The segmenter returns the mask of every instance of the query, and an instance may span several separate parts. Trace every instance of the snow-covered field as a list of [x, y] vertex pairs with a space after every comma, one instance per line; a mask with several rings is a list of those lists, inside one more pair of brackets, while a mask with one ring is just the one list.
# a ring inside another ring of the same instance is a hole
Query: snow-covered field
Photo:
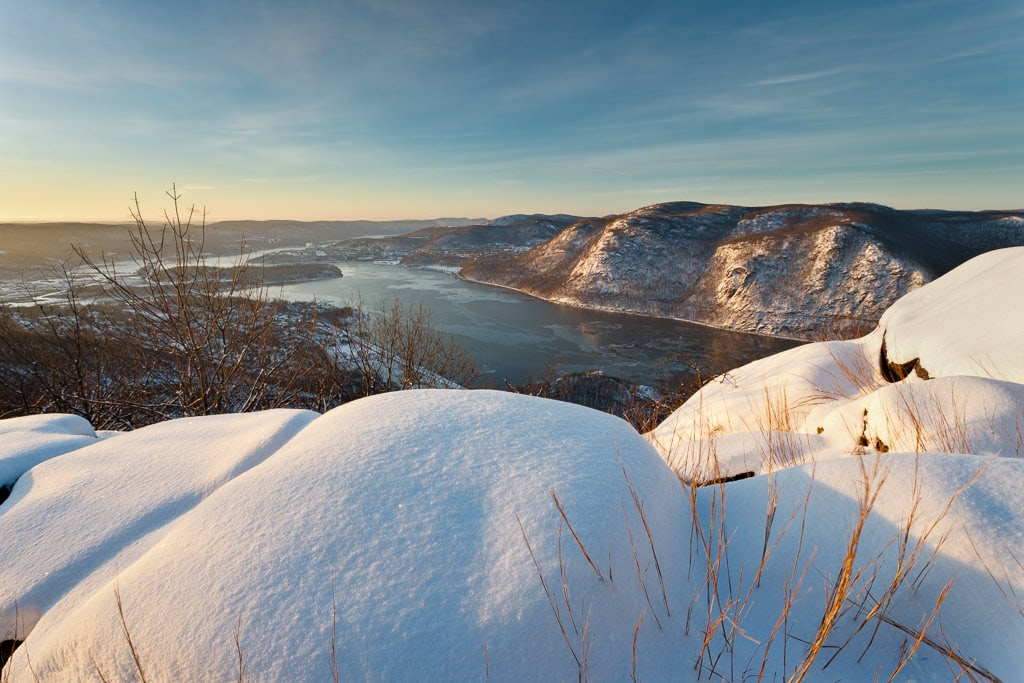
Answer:
[[706, 386], [652, 433], [641, 436], [619, 419], [578, 406], [492, 391], [429, 390], [393, 393], [353, 402], [329, 412], [283, 411], [175, 420], [123, 434], [97, 433], [79, 417], [52, 415], [0, 421], [0, 485], [18, 481], [0, 509], [0, 641], [20, 641], [0, 681], [145, 680], [665, 680], [1024, 680], [1024, 314], [1024, 248], [987, 253], [898, 301], [864, 339], [803, 346], [734, 370]]

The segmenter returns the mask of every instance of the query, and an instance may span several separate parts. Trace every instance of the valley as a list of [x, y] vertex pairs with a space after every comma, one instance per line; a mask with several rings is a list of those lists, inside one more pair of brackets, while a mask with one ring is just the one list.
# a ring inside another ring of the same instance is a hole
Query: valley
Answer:
[[290, 249], [284, 246], [265, 258], [267, 263], [360, 261], [393, 263], [454, 273], [465, 279], [510, 288], [551, 302], [583, 308], [682, 320], [728, 330], [802, 340], [848, 337], [871, 329], [885, 309], [900, 297], [984, 251], [1024, 244], [1024, 211], [959, 212], [930, 210], [898, 210], [876, 204], [856, 203], [754, 207], [710, 205], [693, 202], [671, 202], [644, 207], [625, 214], [593, 218], [558, 215], [514, 215], [476, 224], [436, 225], [392, 235], [318, 240]]

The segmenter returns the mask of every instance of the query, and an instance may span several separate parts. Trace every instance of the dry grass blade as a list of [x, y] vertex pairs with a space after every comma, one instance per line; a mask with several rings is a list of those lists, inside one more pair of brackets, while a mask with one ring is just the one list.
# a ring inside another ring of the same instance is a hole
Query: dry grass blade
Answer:
[[803, 658], [789, 679], [790, 683], [797, 683], [805, 679], [817, 657], [825, 645], [825, 641], [834, 628], [854, 588], [858, 584], [860, 576], [855, 568], [862, 532], [885, 481], [885, 474], [879, 472], [879, 458], [875, 457], [872, 471], [868, 472], [863, 459], [859, 459], [862, 477], [859, 498], [858, 517], [850, 534], [839, 572], [834, 581], [829, 595], [827, 605], [819, 626]]
[[580, 631], [573, 611], [569, 588], [568, 573], [568, 567], [564, 559], [562, 542], [563, 538], [563, 525], [560, 521], [557, 536], [557, 555], [562, 593], [563, 600], [566, 606], [569, 619], [575, 633], [578, 635]]
[[148, 683], [144, 672], [139, 654], [131, 636], [130, 630], [127, 624], [121, 593], [118, 585], [115, 585], [114, 591], [121, 629], [129, 648], [139, 678], [142, 683]]
[[[1003, 598], [1020, 616], [1024, 619], [1024, 605], [1013, 586], [1008, 573], [1004, 569], [1002, 578], [996, 576], [975, 543], [973, 537], [968, 534], [967, 538], [979, 563]], [[1024, 563], [1011, 552], [1007, 552], [1013, 560], [1021, 574], [1024, 575]]]
[[591, 613], [589, 609], [585, 620], [581, 637], [582, 665], [579, 672], [579, 677], [580, 683], [589, 680], [589, 668], [590, 654], [592, 645], [589, 639], [589, 630]]
[[941, 590], [934, 607], [917, 633], [910, 648], [901, 653], [900, 660], [898, 664], [891, 674], [888, 679], [889, 683], [893, 681], [899, 673], [909, 662], [915, 654], [924, 640], [929, 629], [932, 623], [938, 615], [941, 606], [948, 596], [953, 584], [953, 579], [950, 579]]
[[941, 643], [923, 633], [919, 633], [884, 614], [878, 617], [887, 624], [899, 630], [905, 634], [915, 639], [919, 638], [921, 642], [940, 654], [945, 658], [959, 666], [973, 681], [975, 675], [991, 683], [1002, 683], [1002, 679], [975, 662], [969, 660], [950, 645]]
[[520, 517], [516, 514], [516, 519], [521, 531], [522, 537], [532, 560], [542, 587], [562, 636], [577, 666], [578, 671], [583, 671], [583, 662], [573, 646], [566, 629], [554, 594], [550, 589], [544, 576], [542, 568], [526, 533], [525, 528]]
[[551, 495], [555, 505], [562, 519], [572, 535], [585, 559], [590, 565], [600, 580], [604, 581], [605, 579], [601, 571], [596, 564], [587, 551], [582, 541], [570, 522], [566, 513], [557, 495], [556, 490], [552, 487]]
[[894, 418], [886, 417], [891, 432], [895, 433], [901, 428], [909, 428], [913, 430], [916, 452], [937, 451], [951, 453], [970, 454], [976, 452], [967, 415], [967, 405], [956, 396], [955, 386], [950, 386], [948, 406], [940, 396], [932, 396], [928, 399], [919, 398], [906, 386], [898, 395], [898, 413]]
[[839, 382], [844, 382], [854, 390], [856, 396], [864, 396], [876, 390], [884, 380], [880, 375], [877, 367], [868, 360], [864, 355], [857, 353], [850, 359], [844, 358], [833, 349], [829, 354], [833, 362], [832, 367], [838, 371], [838, 379], [834, 386], [820, 388], [824, 396], [833, 399], [851, 397], [847, 388], [841, 386]]
[[104, 674], [95, 660], [90, 653], [90, 660], [93, 666], [94, 672], [101, 683], [109, 683], [109, 680]]
[[663, 630], [663, 626], [654, 609], [647, 587], [645, 576], [646, 570], [641, 567], [639, 557], [631, 527], [626, 510], [623, 507], [623, 513], [626, 524], [627, 536], [630, 546], [639, 582], [642, 592], [654, 618], [659, 630]]
[[244, 683], [245, 679], [245, 670], [244, 657], [240, 639], [241, 624], [242, 618], [240, 614], [239, 616], [234, 634], [234, 641], [237, 655], [238, 671], [238, 676], [237, 683]]
[[338, 683], [340, 673], [337, 658], [337, 609], [334, 579], [332, 575], [331, 589], [332, 603], [332, 625], [330, 647], [330, 659], [332, 679], [333, 683]]
[[637, 672], [637, 649], [639, 632], [646, 615], [646, 610], [641, 612], [641, 613], [636, 624], [632, 640], [631, 655], [631, 680], [635, 683], [638, 681]]
[[666, 610], [666, 615], [671, 618], [671, 611], [668, 599], [664, 576], [658, 556], [652, 534], [643, 505], [636, 488], [625, 466], [620, 459], [620, 466], [633, 502], [638, 514], [647, 539], [658, 578], [664, 605]]

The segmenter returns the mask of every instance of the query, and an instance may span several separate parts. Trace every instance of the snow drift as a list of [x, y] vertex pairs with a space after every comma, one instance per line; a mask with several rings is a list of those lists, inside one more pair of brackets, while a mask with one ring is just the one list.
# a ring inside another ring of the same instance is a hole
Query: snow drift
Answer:
[[0, 451], [0, 486], [9, 487], [25, 472], [37, 464], [67, 452], [81, 448], [95, 441], [98, 437], [90, 424], [81, 417], [70, 415], [34, 415], [0, 420], [0, 441], [3, 445]]
[[[905, 296], [887, 310], [876, 330], [861, 339], [809, 344], [743, 366], [714, 379], [647, 436], [679, 474], [699, 480], [738, 474], [744, 469], [757, 473], [805, 462], [872, 451], [991, 453], [1017, 457], [1024, 454], [1024, 318], [1011, 308], [1024, 298], [1024, 248], [1009, 248], [980, 255], [932, 283]], [[902, 366], [902, 381], [893, 376], [893, 366]]]
[[[716, 509], [730, 521], [703, 524], [728, 541], [730, 593], [719, 598], [721, 618], [742, 623], [742, 634], [727, 649], [732, 662], [744, 662], [743, 676], [751, 670], [794, 673], [799, 667], [762, 643], [771, 642], [778, 615], [786, 613], [791, 636], [808, 644], [830, 619], [824, 653], [815, 662], [828, 677], [866, 679], [878, 671], [897, 671], [908, 680], [933, 680], [962, 675], [971, 680], [1017, 680], [1024, 665], [1019, 648], [1024, 639], [1024, 497], [1019, 486], [1024, 477], [1024, 318], [1006, 307], [1024, 299], [1024, 249], [1012, 248], [984, 254], [896, 302], [882, 317], [878, 329], [858, 340], [809, 344], [744, 366], [712, 381], [647, 436], [682, 479], [696, 484], [747, 478], [726, 485], [698, 488], [699, 518], [712, 521]], [[776, 586], [776, 594], [756, 589], [757, 608], [728, 608], [756, 573], [760, 585]], [[915, 647], [924, 650], [906, 664], [903, 660]]]
[[[682, 490], [657, 453], [621, 420], [577, 406], [496, 392], [421, 391], [386, 395], [349, 404], [314, 420], [260, 464], [240, 472], [197, 505], [177, 502], [192, 485], [164, 469], [202, 469], [201, 463], [180, 463], [182, 454], [159, 448], [172, 428], [210, 444], [212, 427], [258, 416], [231, 416], [154, 426], [108, 441], [104, 452], [84, 450], [60, 470], [33, 470], [30, 493], [0, 515], [3, 537], [27, 542], [31, 532], [21, 520], [46, 519], [48, 536], [78, 533], [82, 546], [100, 547], [85, 586], [62, 586], [60, 603], [27, 579], [46, 576], [70, 562], [46, 544], [11, 568], [6, 604], [30, 605], [43, 613], [12, 661], [19, 677], [29, 666], [44, 679], [132, 678], [136, 667], [120, 633], [117, 594], [147, 675], [157, 680], [227, 679], [238, 675], [238, 654], [232, 640], [237, 632], [246, 672], [259, 680], [329, 680], [336, 665], [344, 678], [392, 680], [422, 675], [431, 679], [575, 677], [585, 664], [620, 679], [629, 675], [635, 625], [649, 607], [634, 565], [651, 566], [654, 554], [646, 534], [657, 540], [663, 577], [648, 576], [648, 592], [660, 596], [659, 583], [682, 584], [686, 510]], [[48, 509], [39, 501], [74, 478], [91, 480], [79, 499], [121, 534], [79, 533], [83, 510]], [[640, 653], [660, 670], [685, 663], [650, 619]], [[145, 507], [152, 522], [132, 535], [140, 516], [136, 507]], [[672, 604], [658, 597], [658, 610], [684, 612], [686, 603]], [[239, 441], [256, 425], [232, 424]], [[207, 458], [233, 444], [210, 447]]]

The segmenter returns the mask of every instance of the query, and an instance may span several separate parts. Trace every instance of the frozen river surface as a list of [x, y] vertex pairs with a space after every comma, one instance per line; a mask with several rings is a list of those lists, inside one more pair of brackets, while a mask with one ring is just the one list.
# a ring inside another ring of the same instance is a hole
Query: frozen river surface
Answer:
[[400, 299], [404, 304], [429, 308], [435, 328], [451, 335], [470, 352], [482, 372], [481, 385], [502, 386], [506, 380], [517, 384], [549, 374], [602, 369], [606, 374], [648, 384], [686, 370], [692, 364], [707, 372], [722, 372], [754, 359], [794, 346], [794, 342], [719, 330], [679, 321], [580, 309], [547, 302], [513, 291], [465, 281], [444, 273], [376, 263], [341, 262], [344, 278], [303, 283], [272, 289], [272, 294], [295, 300], [313, 300], [339, 305], [350, 305], [360, 297], [371, 309], [383, 299]]

